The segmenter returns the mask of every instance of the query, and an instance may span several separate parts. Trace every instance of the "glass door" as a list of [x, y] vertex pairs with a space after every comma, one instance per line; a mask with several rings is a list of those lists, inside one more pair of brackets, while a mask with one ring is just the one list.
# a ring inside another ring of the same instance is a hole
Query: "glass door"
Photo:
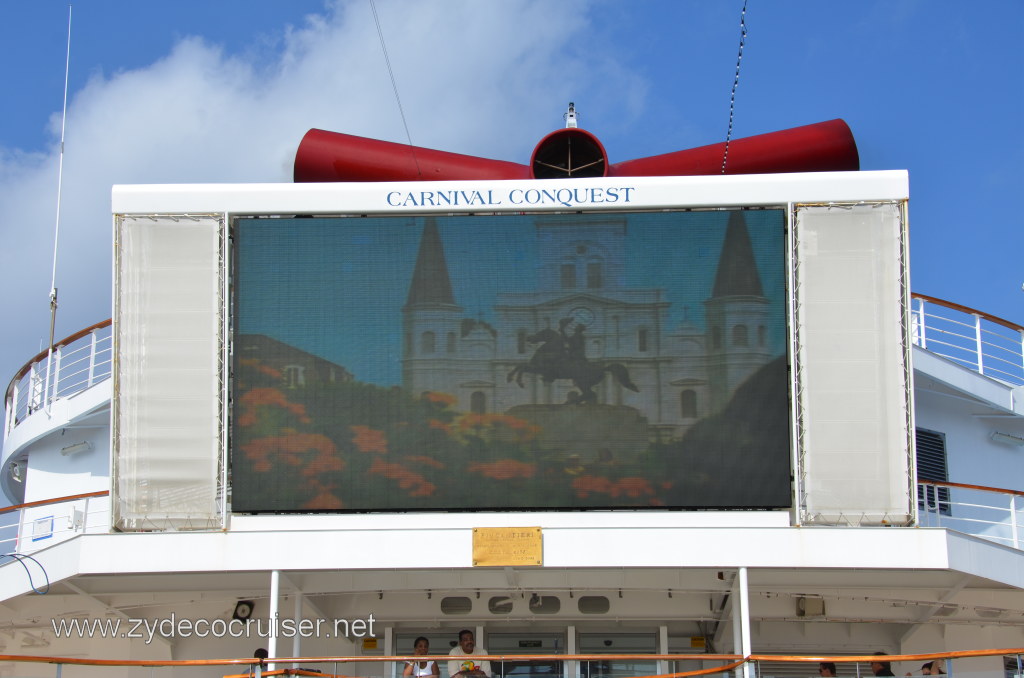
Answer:
[[[565, 654], [565, 635], [555, 632], [531, 633], [502, 633], [487, 633], [487, 649], [489, 654], [498, 655]], [[493, 678], [564, 678], [564, 662], [559, 660], [549, 661], [519, 661], [509, 660], [502, 662], [492, 661]]]
[[[653, 633], [582, 633], [579, 638], [579, 654], [657, 654], [657, 635]], [[653, 675], [658, 673], [656, 660], [615, 660], [580, 661], [580, 678], [629, 678], [633, 676]]]

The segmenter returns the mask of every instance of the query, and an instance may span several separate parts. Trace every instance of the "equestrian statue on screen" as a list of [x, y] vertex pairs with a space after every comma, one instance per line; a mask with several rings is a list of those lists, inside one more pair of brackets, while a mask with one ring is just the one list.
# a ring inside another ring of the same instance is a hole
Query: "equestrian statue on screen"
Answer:
[[627, 368], [620, 363], [596, 363], [585, 358], [585, 325], [577, 323], [571, 335], [567, 331], [568, 326], [575, 321], [571, 318], [564, 318], [559, 321], [559, 330], [547, 328], [525, 338], [528, 344], [540, 344], [528, 363], [516, 366], [507, 374], [507, 381], [515, 380], [520, 387], [524, 387], [523, 374], [538, 374], [546, 384], [559, 379], [570, 379], [579, 390], [579, 394], [571, 393], [567, 402], [575, 404], [597, 403], [597, 395], [594, 389], [608, 372], [624, 387], [635, 392], [640, 391], [631, 380]]

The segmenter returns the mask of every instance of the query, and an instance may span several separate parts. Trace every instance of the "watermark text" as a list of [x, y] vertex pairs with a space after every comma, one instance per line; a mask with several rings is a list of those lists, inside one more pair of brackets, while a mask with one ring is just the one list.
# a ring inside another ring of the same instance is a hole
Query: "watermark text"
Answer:
[[247, 620], [231, 619], [197, 619], [181, 618], [173, 613], [167, 617], [158, 619], [140, 618], [51, 618], [52, 629], [57, 638], [115, 638], [142, 639], [148, 645], [156, 639], [170, 640], [184, 638], [315, 638], [362, 638], [375, 636], [374, 625], [376, 621], [372, 613], [365, 618], [347, 619], [332, 619], [252, 618]]

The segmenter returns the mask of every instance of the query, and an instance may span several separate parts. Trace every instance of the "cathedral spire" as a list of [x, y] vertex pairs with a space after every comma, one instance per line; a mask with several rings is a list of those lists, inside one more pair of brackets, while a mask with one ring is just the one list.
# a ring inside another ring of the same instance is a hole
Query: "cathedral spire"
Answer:
[[717, 270], [712, 297], [741, 296], [763, 296], [763, 291], [746, 225], [743, 210], [736, 210], [731, 212]]
[[435, 218], [427, 217], [425, 221], [416, 262], [407, 298], [406, 307], [443, 304], [450, 305], [455, 304], [443, 248]]

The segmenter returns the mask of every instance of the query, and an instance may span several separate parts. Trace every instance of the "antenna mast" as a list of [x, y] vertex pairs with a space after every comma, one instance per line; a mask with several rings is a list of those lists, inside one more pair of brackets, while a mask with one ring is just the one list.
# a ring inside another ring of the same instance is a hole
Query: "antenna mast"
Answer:
[[[56, 391], [56, 384], [49, 385], [54, 344], [55, 318], [58, 305], [57, 300], [56, 274], [61, 204], [62, 182], [67, 101], [69, 82], [72, 7], [69, 3], [65, 75], [65, 80], [62, 115], [61, 136], [59, 154], [58, 181], [53, 258], [50, 296], [49, 294], [50, 317], [49, 340], [47, 362], [47, 377], [48, 387]], [[48, 397], [48, 401], [53, 399]]]

